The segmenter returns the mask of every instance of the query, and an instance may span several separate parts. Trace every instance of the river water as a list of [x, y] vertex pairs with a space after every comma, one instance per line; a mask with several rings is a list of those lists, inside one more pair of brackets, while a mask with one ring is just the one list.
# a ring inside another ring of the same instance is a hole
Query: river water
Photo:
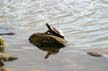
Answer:
[[[85, 52], [85, 51], [90, 49], [97, 48], [101, 49], [108, 48], [108, 0], [0, 0], [0, 33], [5, 32], [15, 32], [16, 34], [12, 36], [3, 36], [7, 43], [6, 52], [7, 53], [14, 55], [19, 58], [18, 60], [11, 62], [7, 62], [6, 61], [5, 66], [13, 69], [16, 71], [35, 68], [40, 70], [41, 71], [107, 71], [108, 69], [108, 58], [106, 57], [98, 58], [90, 56], [88, 56]], [[52, 55], [47, 59], [44, 59], [46, 52], [40, 50], [31, 44], [29, 43], [28, 39], [31, 34], [38, 32], [44, 32], [48, 29], [45, 25], [46, 22], [56, 27], [61, 29], [65, 34], [65, 35], [67, 42], [67, 46], [61, 50], [58, 54]]]

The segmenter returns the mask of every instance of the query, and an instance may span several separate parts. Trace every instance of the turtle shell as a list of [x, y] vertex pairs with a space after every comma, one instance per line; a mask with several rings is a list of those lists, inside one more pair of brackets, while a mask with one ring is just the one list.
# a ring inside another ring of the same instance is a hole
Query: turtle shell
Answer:
[[60, 29], [55, 29], [57, 28], [51, 27], [47, 22], [46, 25], [47, 26], [49, 30], [47, 31], [50, 32], [52, 34], [62, 38], [64, 38], [64, 34], [63, 33]]

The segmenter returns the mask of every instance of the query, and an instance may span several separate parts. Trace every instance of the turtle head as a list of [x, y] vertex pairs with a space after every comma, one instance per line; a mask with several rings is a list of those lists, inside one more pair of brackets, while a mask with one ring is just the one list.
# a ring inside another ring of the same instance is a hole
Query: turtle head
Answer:
[[50, 30], [52, 30], [49, 24], [47, 22], [46, 24], [47, 28]]

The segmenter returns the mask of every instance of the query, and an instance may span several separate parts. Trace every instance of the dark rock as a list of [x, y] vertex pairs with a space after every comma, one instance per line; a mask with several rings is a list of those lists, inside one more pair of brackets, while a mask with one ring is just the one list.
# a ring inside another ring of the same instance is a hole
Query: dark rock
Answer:
[[58, 53], [60, 49], [66, 46], [66, 40], [57, 36], [51, 34], [41, 33], [36, 33], [32, 35], [31, 35], [29, 39], [29, 40], [32, 44], [36, 46], [40, 49], [44, 51], [47, 51], [47, 53], [45, 57], [46, 60], [49, 56], [49, 55]]
[[36, 33], [32, 35], [31, 35], [29, 39], [30, 42], [34, 45], [40, 47], [62, 47], [66, 46], [66, 40], [61, 38], [54, 35], [50, 35], [43, 33]]
[[0, 33], [0, 35], [14, 35], [16, 33], [10, 32], [6, 33]]

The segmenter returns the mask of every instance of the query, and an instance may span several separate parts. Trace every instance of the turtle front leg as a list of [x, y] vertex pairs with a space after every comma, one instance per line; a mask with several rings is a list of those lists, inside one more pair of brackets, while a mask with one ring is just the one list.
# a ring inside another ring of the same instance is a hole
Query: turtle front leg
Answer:
[[47, 34], [51, 34], [49, 30], [48, 30], [44, 33]]

